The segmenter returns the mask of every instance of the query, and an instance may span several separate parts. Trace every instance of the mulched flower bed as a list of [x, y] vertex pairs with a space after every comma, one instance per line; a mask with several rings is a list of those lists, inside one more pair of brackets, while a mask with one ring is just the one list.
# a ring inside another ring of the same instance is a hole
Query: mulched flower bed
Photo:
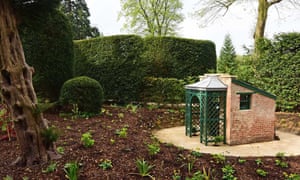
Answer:
[[[296, 173], [300, 176], [300, 156], [288, 157], [248, 157], [244, 158], [232, 157], [225, 157], [221, 155], [216, 155], [196, 153], [170, 144], [163, 144], [158, 142], [152, 135], [152, 130], [162, 128], [183, 125], [184, 115], [184, 110], [176, 110], [169, 108], [135, 108], [134, 106], [128, 107], [105, 106], [101, 115], [90, 118], [83, 118], [72, 116], [63, 117], [56, 113], [44, 113], [45, 118], [49, 120], [50, 124], [56, 127], [60, 130], [60, 137], [56, 144], [63, 152], [62, 158], [45, 164], [28, 167], [17, 167], [9, 165], [17, 158], [19, 152], [18, 144], [16, 140], [9, 141], [5, 140], [0, 141], [0, 179], [9, 176], [16, 180], [24, 178], [33, 179], [66, 179], [63, 167], [66, 163], [73, 162], [78, 162], [81, 166], [79, 172], [79, 179], [109, 179], [113, 180], [126, 179], [130, 180], [141, 179], [149, 179], [153, 178], [161, 180], [184, 179], [195, 177], [198, 171], [202, 173], [204, 169], [211, 179], [221, 179], [225, 176], [229, 178], [231, 174], [239, 179], [284, 179], [288, 176], [293, 177]], [[136, 163], [137, 159], [146, 161], [149, 165], [153, 166], [148, 173], [149, 176], [142, 177], [137, 168]], [[95, 143], [90, 147], [84, 147], [81, 141], [82, 133], [90, 132]], [[56, 171], [48, 173], [44, 172], [50, 164], [56, 163]], [[156, 154], [151, 154], [149, 151], [149, 145], [160, 148]], [[105, 162], [111, 162], [112, 168], [103, 169]], [[292, 119], [299, 122], [300, 116]], [[198, 176], [202, 175], [198, 172]]]

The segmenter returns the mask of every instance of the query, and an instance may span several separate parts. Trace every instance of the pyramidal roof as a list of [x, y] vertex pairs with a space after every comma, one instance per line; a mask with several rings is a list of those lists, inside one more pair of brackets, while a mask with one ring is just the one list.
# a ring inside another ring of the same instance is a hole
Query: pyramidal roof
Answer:
[[227, 85], [224, 84], [218, 77], [218, 75], [206, 75], [206, 77], [202, 80], [198, 82], [191, 84], [185, 86], [186, 89], [196, 90], [205, 91], [226, 91], [227, 89]]

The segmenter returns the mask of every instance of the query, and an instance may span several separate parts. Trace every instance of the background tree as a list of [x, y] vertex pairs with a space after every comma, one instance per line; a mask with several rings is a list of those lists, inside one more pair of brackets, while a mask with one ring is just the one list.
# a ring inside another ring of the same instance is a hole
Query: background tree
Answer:
[[[209, 23], [213, 22], [218, 18], [225, 15], [229, 9], [233, 4], [254, 2], [253, 1], [253, 0], [203, 0], [199, 1], [199, 3], [201, 8], [196, 11], [195, 15], [201, 18], [202, 22], [207, 25]], [[293, 5], [293, 7], [299, 6], [300, 8], [300, 1], [296, 0], [255, 0], [258, 4], [257, 13], [256, 25], [255, 26], [255, 31], [253, 35], [254, 41], [256, 43], [258, 39], [263, 38], [268, 15], [268, 11], [270, 7], [280, 3], [281, 5], [281, 2], [287, 2]], [[277, 6], [277, 9], [280, 9], [282, 7]]]
[[47, 142], [42, 134], [49, 129], [47, 122], [43, 117], [42, 113], [40, 113], [35, 92], [32, 85], [32, 74], [35, 70], [27, 65], [17, 26], [17, 22], [20, 22], [26, 18], [31, 19], [44, 16], [45, 14], [50, 12], [59, 5], [59, 0], [0, 0], [0, 71], [1, 91], [2, 99], [9, 109], [14, 125], [21, 152], [15, 163], [22, 165], [31, 165], [45, 162], [54, 157], [54, 153], [53, 142]]
[[165, 36], [169, 35], [170, 36], [175, 35], [178, 28], [178, 24], [182, 22], [184, 18], [180, 12], [183, 6], [180, 0], [120, 0], [122, 9], [119, 15], [119, 19], [121, 16], [125, 17], [127, 23], [124, 24], [124, 28], [138, 34], [144, 35], [157, 36]]
[[74, 57], [73, 48], [72, 33], [69, 21], [63, 13], [57, 9], [40, 18], [36, 18], [36, 21], [30, 21], [22, 22], [19, 28], [20, 35], [22, 40], [24, 50], [27, 63], [35, 68], [35, 72], [33, 78], [33, 84], [37, 93], [39, 98], [46, 99], [52, 101], [57, 101], [60, 93], [60, 90], [64, 82], [73, 76], [73, 55]]
[[224, 44], [221, 50], [219, 59], [217, 63], [217, 71], [220, 73], [224, 73], [235, 74], [237, 69], [236, 56], [235, 48], [234, 47], [232, 43], [232, 41], [229, 34], [228, 33], [225, 37]]
[[71, 23], [73, 35], [73, 39], [77, 40], [82, 39], [90, 38], [99, 36], [100, 34], [97, 28], [90, 25], [89, 17], [90, 15], [89, 10], [85, 1], [86, 0], [62, 0], [60, 9], [62, 10], [62, 11], [67, 17]]

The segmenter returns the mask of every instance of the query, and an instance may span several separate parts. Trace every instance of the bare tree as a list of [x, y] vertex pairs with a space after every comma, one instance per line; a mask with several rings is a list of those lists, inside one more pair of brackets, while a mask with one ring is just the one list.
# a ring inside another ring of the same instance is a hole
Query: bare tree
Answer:
[[269, 8], [278, 4], [277, 8], [281, 8], [278, 6], [283, 2], [288, 2], [296, 8], [297, 6], [300, 7], [300, 1], [298, 0], [202, 0], [198, 3], [200, 3], [200, 9], [198, 9], [195, 13], [196, 16], [200, 18], [201, 21], [205, 24], [211, 23], [222, 16], [225, 16], [228, 11], [229, 11], [231, 6], [238, 3], [242, 4], [245, 3], [249, 3], [255, 1], [258, 3], [255, 30], [254, 35], [253, 33], [254, 42], [257, 42], [257, 40], [264, 37], [265, 29], [268, 16], [268, 14]]

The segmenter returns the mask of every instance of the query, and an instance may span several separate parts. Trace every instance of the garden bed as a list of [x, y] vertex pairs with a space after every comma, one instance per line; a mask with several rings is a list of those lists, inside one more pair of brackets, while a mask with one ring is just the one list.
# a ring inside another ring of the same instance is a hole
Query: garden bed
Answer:
[[[27, 178], [30, 179], [66, 179], [63, 168], [66, 163], [70, 163], [76, 162], [80, 164], [79, 179], [150, 179], [150, 176], [141, 177], [136, 164], [137, 159], [141, 160], [145, 160], [148, 164], [153, 166], [149, 173], [153, 178], [162, 180], [173, 179], [183, 179], [190, 178], [197, 175], [197, 170], [203, 174], [203, 170], [210, 174], [211, 178], [220, 179], [225, 175], [229, 176], [231, 174], [239, 179], [283, 179], [294, 174], [300, 174], [300, 156], [290, 157], [284, 157], [284, 152], [278, 154], [278, 157], [248, 157], [244, 158], [232, 157], [225, 157], [220, 154], [214, 155], [197, 153], [169, 144], [160, 144], [152, 135], [152, 130], [161, 128], [178, 126], [184, 124], [184, 111], [171, 109], [157, 108], [151, 106], [143, 108], [136, 108], [136, 106], [121, 107], [111, 106], [105, 106], [100, 116], [89, 118], [84, 118], [76, 115], [64, 117], [58, 115], [58, 113], [45, 113], [44, 116], [49, 120], [50, 124], [56, 127], [60, 130], [61, 135], [56, 144], [63, 153], [61, 159], [41, 165], [37, 165], [30, 167], [12, 167], [8, 165], [15, 160], [19, 153], [18, 144], [16, 140], [8, 141], [0, 141], [0, 180], [7, 176], [17, 179]], [[277, 129], [283, 119], [286, 121], [292, 120], [295, 124], [300, 122], [300, 118], [299, 114], [284, 114], [278, 113]], [[95, 143], [90, 147], [84, 147], [81, 141], [82, 134], [90, 132]], [[56, 164], [56, 170], [53, 172], [45, 172], [49, 164]]]

